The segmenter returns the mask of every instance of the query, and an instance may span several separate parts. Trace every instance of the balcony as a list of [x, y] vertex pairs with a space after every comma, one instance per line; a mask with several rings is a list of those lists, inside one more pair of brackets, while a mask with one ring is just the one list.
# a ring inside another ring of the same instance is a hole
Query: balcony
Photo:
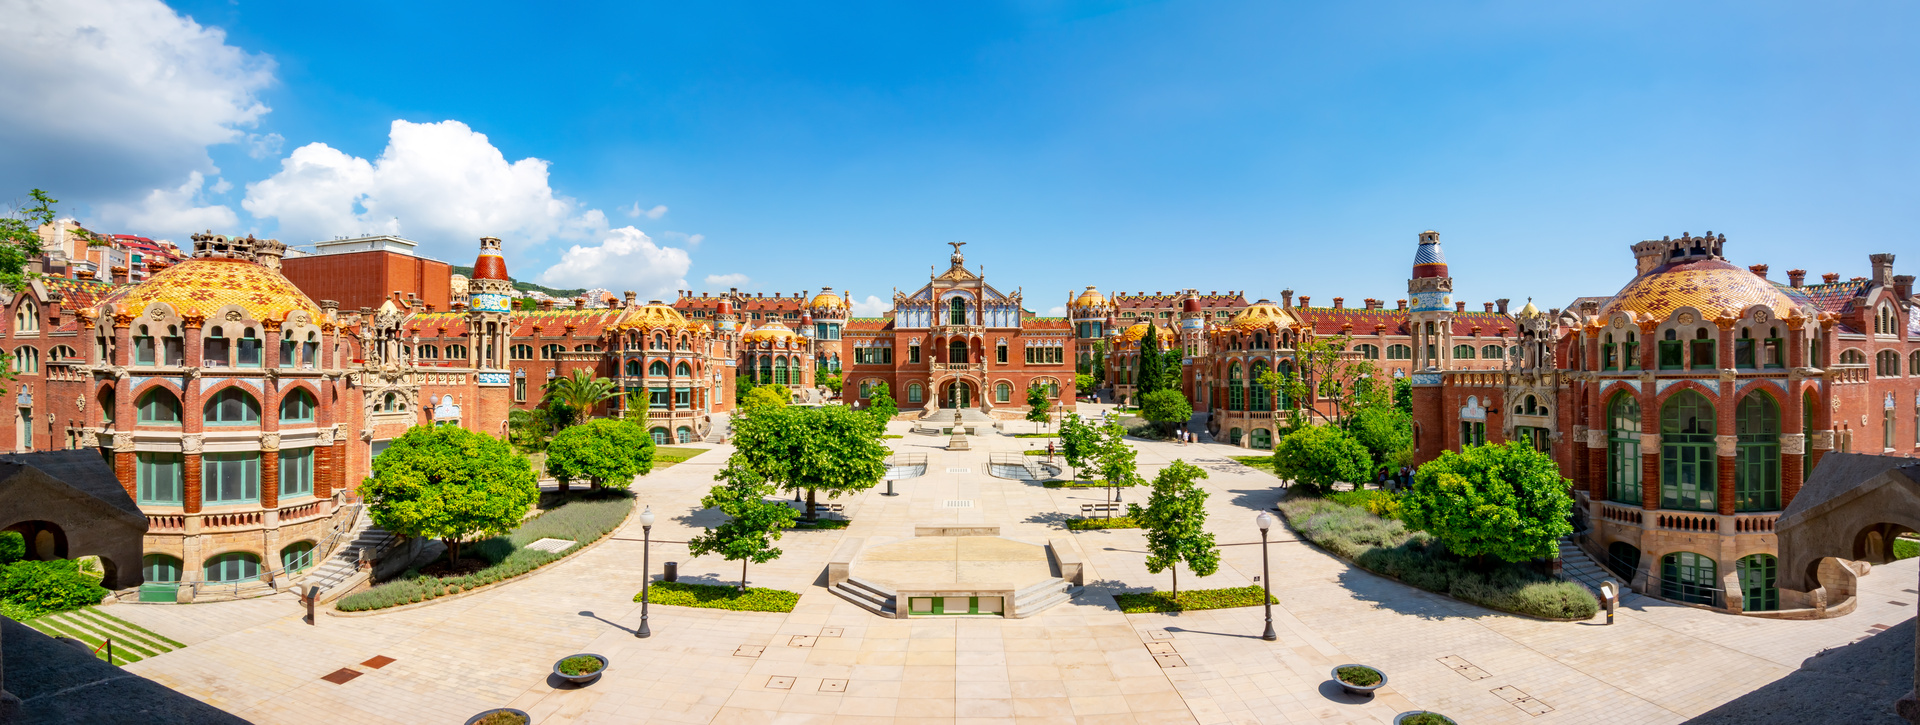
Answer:
[[1718, 532], [1719, 517], [1715, 514], [1705, 513], [1683, 513], [1662, 511], [1656, 515], [1656, 526], [1662, 529], [1680, 531], [1714, 533]]
[[1617, 523], [1639, 526], [1643, 520], [1642, 509], [1632, 508], [1607, 504], [1603, 504], [1601, 508], [1601, 517], [1605, 520]]

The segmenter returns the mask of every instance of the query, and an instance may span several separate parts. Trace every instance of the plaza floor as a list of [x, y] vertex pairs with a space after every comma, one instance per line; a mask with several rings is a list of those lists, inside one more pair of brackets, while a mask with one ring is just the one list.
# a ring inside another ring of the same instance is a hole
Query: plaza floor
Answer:
[[[977, 436], [970, 451], [947, 452], [945, 438], [908, 434], [889, 445], [928, 456], [928, 475], [897, 483], [897, 498], [871, 491], [842, 501], [854, 523], [845, 530], [788, 532], [780, 560], [748, 568], [751, 584], [803, 592], [789, 615], [651, 606], [651, 639], [637, 639], [642, 544], [637, 516], [614, 539], [516, 582], [464, 597], [371, 616], [326, 617], [309, 627], [292, 598], [189, 605], [111, 605], [112, 612], [191, 645], [126, 668], [258, 723], [459, 723], [483, 709], [508, 705], [529, 711], [537, 723], [1308, 723], [1389, 722], [1401, 711], [1432, 708], [1465, 723], [1677, 723], [1792, 672], [1803, 659], [1910, 617], [1914, 611], [1915, 559], [1880, 567], [1862, 581], [1861, 608], [1849, 616], [1824, 621], [1775, 621], [1731, 616], [1634, 597], [1616, 622], [1551, 623], [1500, 614], [1430, 594], [1352, 568], [1277, 529], [1271, 548], [1277, 642], [1264, 642], [1259, 607], [1180, 614], [1122, 615], [1109, 594], [1169, 586], [1168, 574], [1148, 574], [1138, 530], [1066, 533], [1062, 522], [1109, 495], [1102, 489], [1055, 489], [986, 475], [990, 453], [1026, 450], [1043, 440]], [[1032, 542], [1070, 535], [1085, 557], [1088, 586], [1076, 599], [1028, 619], [953, 618], [879, 619], [824, 589], [824, 565], [842, 537], [908, 540], [915, 524], [999, 524], [1005, 537]], [[1227, 446], [1138, 442], [1139, 464], [1148, 476], [1178, 457], [1208, 469], [1209, 527], [1224, 546], [1221, 570], [1205, 579], [1182, 572], [1183, 589], [1256, 584], [1262, 566], [1254, 515], [1279, 499], [1274, 478], [1228, 459], [1247, 452]], [[689, 558], [681, 541], [719, 518], [697, 507], [729, 450], [720, 448], [637, 481], [641, 504], [655, 508], [653, 567], [676, 560], [682, 581], [737, 583], [741, 568], [716, 557]], [[1342, 663], [1369, 663], [1387, 672], [1389, 684], [1371, 700], [1343, 696], [1327, 673]], [[549, 678], [555, 660], [578, 651], [603, 654], [613, 662], [600, 682], [578, 689]], [[321, 678], [344, 668], [361, 673], [339, 685]]]

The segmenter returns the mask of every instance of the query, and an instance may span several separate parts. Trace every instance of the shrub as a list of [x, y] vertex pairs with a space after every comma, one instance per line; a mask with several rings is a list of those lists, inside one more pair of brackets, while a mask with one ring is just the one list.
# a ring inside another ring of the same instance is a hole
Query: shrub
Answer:
[[1555, 556], [1560, 537], [1572, 533], [1570, 484], [1551, 457], [1517, 441], [1501, 445], [1471, 446], [1460, 452], [1447, 451], [1418, 469], [1413, 486], [1402, 499], [1402, 518], [1411, 527], [1427, 531], [1444, 541], [1449, 550], [1460, 555], [1518, 562]]
[[1187, 590], [1179, 593], [1177, 599], [1167, 592], [1157, 591], [1138, 593], [1114, 594], [1114, 600], [1124, 613], [1177, 612], [1253, 606], [1262, 604], [1263, 589], [1259, 586], [1252, 585], [1243, 587], [1217, 589]]
[[595, 657], [582, 655], [567, 658], [558, 663], [558, 669], [563, 675], [574, 676], [588, 674], [599, 671], [602, 666], [599, 659]]
[[1455, 721], [1439, 714], [1428, 712], [1424, 712], [1409, 716], [1401, 720], [1401, 725], [1456, 725]]
[[1124, 529], [1140, 528], [1140, 525], [1131, 518], [1124, 516], [1117, 516], [1110, 518], [1088, 518], [1070, 519], [1066, 521], [1066, 527], [1070, 530], [1080, 531], [1085, 530]]
[[[678, 582], [655, 582], [650, 587], [648, 598], [651, 603], [675, 606], [722, 609], [733, 611], [775, 612], [784, 613], [791, 612], [798, 601], [800, 594], [790, 591], [762, 588], [749, 588], [743, 592], [736, 587]], [[641, 594], [634, 595], [634, 601], [640, 601]]]
[[1384, 491], [1362, 489], [1348, 492], [1338, 492], [1328, 495], [1327, 499], [1341, 505], [1364, 509], [1369, 513], [1387, 519], [1399, 519], [1400, 505], [1398, 496]]
[[[1911, 558], [1920, 555], [1920, 542], [1905, 538], [1897, 538], [1893, 545], [1893, 553], [1896, 560]], [[3, 556], [0, 556], [0, 560], [4, 560]]]
[[1372, 668], [1363, 666], [1346, 666], [1338, 669], [1337, 674], [1340, 680], [1351, 685], [1363, 687], [1374, 685], [1381, 681], [1381, 675]]
[[25, 559], [25, 539], [22, 533], [15, 531], [0, 531], [0, 567]]
[[51, 560], [47, 561], [17, 561], [0, 568], [0, 601], [5, 603], [9, 617], [20, 619], [36, 617], [45, 614], [79, 609], [99, 603], [110, 593], [96, 579], [81, 571], [77, 562], [70, 560]]
[[1364, 481], [1371, 476], [1372, 455], [1366, 447], [1343, 430], [1333, 426], [1307, 426], [1284, 435], [1277, 443], [1272, 458], [1275, 476], [1322, 490], [1330, 490], [1333, 483]]
[[[1045, 488], [1103, 488], [1112, 485], [1103, 480], [1083, 481], [1070, 481], [1051, 480], [1043, 482]], [[1132, 481], [1121, 482], [1120, 487], [1131, 487], [1137, 485]]]
[[844, 529], [850, 525], [850, 521], [846, 519], [823, 519], [810, 521], [802, 520], [796, 520], [789, 524], [788, 529], [813, 530], [823, 530]]

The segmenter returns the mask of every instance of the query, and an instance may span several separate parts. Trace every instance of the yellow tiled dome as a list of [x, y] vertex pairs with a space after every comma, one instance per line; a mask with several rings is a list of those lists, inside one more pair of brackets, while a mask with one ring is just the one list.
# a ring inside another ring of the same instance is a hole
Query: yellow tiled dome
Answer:
[[795, 333], [778, 321], [771, 321], [743, 335], [742, 340], [750, 343], [765, 342], [772, 342], [791, 339], [795, 337]]
[[618, 322], [611, 326], [615, 329], [682, 329], [688, 327], [688, 322], [678, 311], [667, 305], [660, 303], [649, 303], [626, 312]]
[[1102, 295], [1093, 287], [1089, 286], [1074, 302], [1074, 307], [1081, 308], [1099, 306], [1103, 306], [1107, 304], [1107, 299]]
[[1699, 310], [1703, 317], [1711, 319], [1727, 314], [1738, 316], [1754, 305], [1764, 305], [1777, 316], [1787, 316], [1797, 305], [1771, 283], [1746, 270], [1719, 259], [1704, 258], [1670, 264], [1653, 270], [1633, 280], [1610, 300], [1601, 311], [1603, 318], [1615, 312], [1629, 311], [1656, 320], [1663, 320], [1676, 309], [1689, 306]]
[[112, 305], [117, 313], [139, 315], [155, 302], [166, 304], [181, 317], [196, 316], [211, 321], [220, 308], [237, 304], [249, 319], [283, 321], [292, 313], [305, 312], [314, 323], [324, 321], [325, 315], [314, 302], [281, 274], [249, 260], [226, 258], [193, 258], [167, 268], [144, 282], [108, 297], [100, 304]]
[[[1119, 337], [1118, 344], [1123, 345], [1136, 345], [1144, 338], [1151, 323], [1145, 322], [1139, 322], [1125, 329]], [[1158, 339], [1163, 346], [1167, 345], [1175, 333], [1169, 328], [1160, 327], [1157, 333]]]
[[1283, 328], [1291, 326], [1294, 321], [1290, 315], [1276, 305], [1263, 300], [1243, 310], [1230, 319], [1228, 325], [1238, 331], [1250, 331], [1277, 326]]
[[849, 306], [844, 299], [827, 288], [813, 298], [809, 303], [809, 307], [813, 309], [845, 309]]

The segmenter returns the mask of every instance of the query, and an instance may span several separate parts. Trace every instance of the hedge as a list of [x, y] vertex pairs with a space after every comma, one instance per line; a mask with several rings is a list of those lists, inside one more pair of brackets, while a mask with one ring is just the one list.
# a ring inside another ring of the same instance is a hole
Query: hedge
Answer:
[[[1104, 481], [1072, 481], [1050, 480], [1043, 483], [1046, 488], [1105, 488], [1112, 486]], [[1135, 486], [1131, 481], [1120, 486], [1122, 488]]]
[[1407, 530], [1399, 520], [1383, 519], [1364, 510], [1325, 499], [1304, 499], [1284, 502], [1280, 507], [1290, 525], [1313, 543], [1362, 568], [1423, 589], [1493, 609], [1551, 619], [1589, 619], [1598, 611], [1598, 601], [1585, 586], [1539, 573], [1526, 564], [1499, 562], [1482, 571], [1446, 551], [1445, 547], [1427, 533]]
[[[342, 612], [368, 611], [424, 601], [473, 589], [522, 575], [570, 554], [608, 534], [626, 518], [634, 504], [631, 496], [622, 491], [582, 493], [563, 499], [563, 503], [528, 521], [506, 536], [498, 536], [469, 545], [467, 549], [490, 562], [491, 566], [468, 575], [449, 577], [434, 577], [411, 571], [401, 577], [340, 599], [335, 606]], [[574, 545], [557, 554], [523, 547], [544, 537], [576, 541]]]
[[74, 610], [100, 603], [109, 593], [101, 584], [98, 578], [81, 571], [78, 562], [73, 560], [14, 561], [0, 568], [0, 614], [19, 621], [51, 613]]
[[[678, 582], [655, 582], [650, 585], [647, 597], [652, 604], [744, 611], [788, 613], [797, 605], [800, 594], [790, 591], [764, 588], [749, 588], [743, 592], [736, 587]], [[642, 594], [634, 595], [634, 601], [640, 601]]]
[[847, 528], [850, 524], [850, 520], [844, 519], [837, 519], [821, 518], [811, 521], [802, 518], [794, 520], [788, 528], [794, 530], [827, 530]]
[[[1159, 591], [1115, 594], [1114, 598], [1123, 613], [1179, 612], [1254, 606], [1262, 604], [1263, 589], [1259, 586], [1252, 585], [1236, 588], [1185, 590], [1179, 592], [1177, 599], [1168, 592]], [[1277, 599], [1268, 598], [1270, 602], [1277, 603]]]
[[1140, 528], [1139, 524], [1124, 515], [1110, 518], [1086, 518], [1068, 519], [1065, 526], [1070, 530], [1080, 531], [1089, 530], [1122, 529], [1131, 529]]

